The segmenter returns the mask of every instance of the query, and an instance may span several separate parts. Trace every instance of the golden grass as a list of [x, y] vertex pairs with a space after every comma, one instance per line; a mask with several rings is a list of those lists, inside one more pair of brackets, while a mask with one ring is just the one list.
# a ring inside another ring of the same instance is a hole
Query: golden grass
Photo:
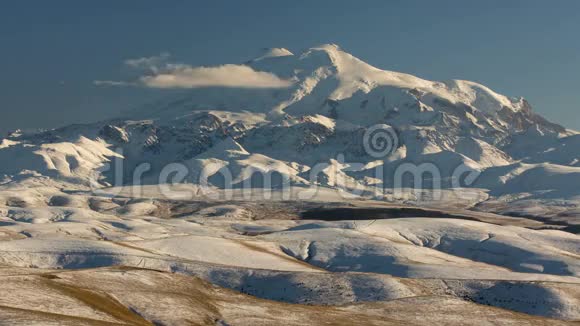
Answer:
[[63, 294], [76, 299], [96, 310], [106, 314], [124, 323], [131, 325], [153, 325], [153, 324], [129, 309], [108, 294], [104, 293], [99, 293], [95, 291], [63, 284], [49, 280], [46, 280], [45, 285], [50, 288]]

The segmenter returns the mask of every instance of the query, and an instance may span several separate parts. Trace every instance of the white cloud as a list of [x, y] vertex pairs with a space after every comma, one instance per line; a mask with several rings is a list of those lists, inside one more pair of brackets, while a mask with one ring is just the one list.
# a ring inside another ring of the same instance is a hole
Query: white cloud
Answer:
[[252, 66], [229, 64], [211, 67], [197, 67], [181, 64], [174, 64], [166, 63], [169, 57], [169, 53], [163, 53], [159, 56], [147, 57], [126, 60], [125, 64], [132, 68], [143, 69], [148, 70], [146, 74], [140, 77], [135, 81], [113, 81], [107, 80], [95, 81], [94, 84], [100, 86], [140, 86], [152, 88], [160, 88], [164, 89], [173, 88], [229, 87], [234, 88], [285, 88], [291, 86], [294, 81], [281, 78], [272, 73], [253, 70]]
[[169, 71], [149, 76], [145, 76], [140, 78], [141, 83], [147, 87], [158, 88], [184, 88], [215, 87], [263, 88], [283, 88], [288, 87], [292, 84], [292, 80], [285, 80], [280, 78], [272, 73], [257, 71], [248, 66], [228, 64], [215, 67], [193, 67], [181, 65], [171, 67]]
[[133, 59], [128, 59], [124, 61], [125, 65], [134, 68], [142, 68], [150, 70], [154, 72], [158, 71], [160, 66], [166, 63], [170, 56], [170, 53], [164, 52], [157, 56], [145, 57]]
[[131, 86], [135, 85], [134, 83], [122, 81], [101, 80], [95, 80], [94, 82], [93, 80], [93, 84], [97, 86]]

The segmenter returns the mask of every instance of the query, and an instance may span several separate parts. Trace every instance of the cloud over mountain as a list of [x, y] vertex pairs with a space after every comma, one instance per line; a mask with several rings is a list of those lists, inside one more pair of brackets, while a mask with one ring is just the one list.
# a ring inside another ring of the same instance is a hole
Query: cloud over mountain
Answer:
[[254, 70], [252, 67], [246, 65], [228, 64], [217, 66], [192, 66], [185, 64], [166, 63], [170, 55], [163, 52], [160, 56], [146, 57], [126, 60], [125, 65], [137, 69], [145, 70], [147, 72], [134, 81], [104, 81], [100, 80], [93, 82], [99, 86], [137, 86], [166, 89], [171, 88], [191, 88], [214, 87], [249, 88], [286, 88], [293, 84], [292, 80], [283, 79], [272, 73]]

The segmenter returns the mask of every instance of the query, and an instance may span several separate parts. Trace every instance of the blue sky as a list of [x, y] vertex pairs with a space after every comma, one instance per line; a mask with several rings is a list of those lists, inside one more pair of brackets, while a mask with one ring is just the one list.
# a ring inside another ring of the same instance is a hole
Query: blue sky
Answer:
[[296, 52], [323, 43], [337, 43], [348, 52], [380, 68], [410, 73], [432, 80], [465, 79], [480, 82], [505, 95], [526, 97], [539, 113], [570, 128], [580, 129], [580, 36], [580, 0], [540, 1], [533, 0], [439, 1], [420, 0], [344, 1], [150, 1], [146, 0], [52, 1], [5, 0], [0, 5], [0, 114], [0, 131], [19, 128], [53, 127], [75, 122], [87, 122], [105, 118], [118, 111], [146, 103], [159, 95], [160, 90], [131, 88], [95, 87], [93, 80], [124, 79], [128, 73], [122, 63], [127, 59], [170, 52], [175, 60], [193, 65], [209, 65], [242, 62], [254, 56], [264, 47], [284, 47]]

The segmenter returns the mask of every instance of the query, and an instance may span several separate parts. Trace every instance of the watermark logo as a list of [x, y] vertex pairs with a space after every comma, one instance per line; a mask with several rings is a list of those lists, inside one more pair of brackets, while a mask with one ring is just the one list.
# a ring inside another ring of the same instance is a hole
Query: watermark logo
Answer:
[[366, 153], [373, 158], [385, 158], [393, 154], [397, 149], [399, 145], [399, 139], [397, 134], [393, 127], [385, 124], [378, 124], [366, 129], [363, 138], [363, 145]]

